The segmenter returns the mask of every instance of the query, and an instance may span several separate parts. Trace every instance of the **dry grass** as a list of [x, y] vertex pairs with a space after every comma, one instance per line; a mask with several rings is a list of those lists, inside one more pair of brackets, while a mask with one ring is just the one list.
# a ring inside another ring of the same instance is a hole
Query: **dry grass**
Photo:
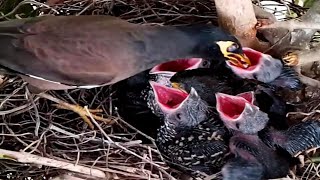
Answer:
[[[180, 178], [179, 172], [169, 168], [162, 160], [157, 150], [152, 142], [152, 138], [142, 134], [146, 138], [151, 140], [149, 144], [143, 142], [136, 137], [140, 132], [119, 118], [113, 105], [113, 92], [112, 87], [105, 87], [88, 90], [77, 90], [49, 92], [53, 97], [92, 108], [99, 108], [104, 111], [100, 114], [112, 120], [114, 124], [106, 124], [94, 121], [95, 129], [91, 130], [77, 115], [69, 111], [56, 108], [51, 101], [31, 95], [22, 80], [14, 76], [3, 77], [3, 81], [0, 85], [0, 114], [1, 118], [0, 125], [0, 149], [12, 150], [12, 156], [1, 157], [3, 151], [0, 150], [0, 179], [25, 179], [29, 176], [33, 179], [45, 179], [62, 175], [66, 173], [75, 172], [74, 176], [81, 176], [77, 172], [85, 172], [87, 176], [81, 175], [82, 179], [90, 177], [94, 179], [102, 178], [117, 179], [161, 179]], [[207, 0], [159, 0], [72, 0], [50, 0], [50, 6], [30, 0], [19, 4], [15, 10], [32, 3], [37, 7], [34, 14], [65, 15], [101, 14], [117, 16], [135, 23], [153, 23], [159, 25], [170, 24], [211, 23], [216, 24], [216, 15], [213, 3]], [[312, 114], [295, 113], [289, 116], [289, 121], [300, 121], [306, 117], [317, 116], [320, 103], [320, 90], [307, 88], [306, 90], [298, 93], [292, 94], [286, 99], [295, 104], [297, 112], [316, 112]], [[301, 167], [297, 167], [289, 177], [293, 178], [297, 177], [304, 179], [320, 178], [319, 171], [319, 163], [310, 162], [310, 158], [316, 162], [317, 152], [309, 152], [303, 154], [305, 165]], [[304, 10], [296, 6], [290, 6], [298, 15]], [[8, 15], [14, 15], [18, 18], [24, 15], [12, 11]]]

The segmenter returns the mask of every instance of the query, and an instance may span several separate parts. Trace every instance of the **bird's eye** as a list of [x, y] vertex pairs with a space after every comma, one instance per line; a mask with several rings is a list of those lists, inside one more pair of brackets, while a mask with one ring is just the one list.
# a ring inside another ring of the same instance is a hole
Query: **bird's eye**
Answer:
[[239, 47], [239, 45], [235, 43], [232, 44], [232, 45], [227, 48], [228, 53], [229, 52], [233, 52], [236, 51]]
[[237, 129], [239, 129], [240, 125], [241, 124], [237, 123], [235, 124]]
[[208, 60], [203, 60], [202, 66], [204, 67], [208, 67], [210, 64]]
[[176, 116], [177, 119], [181, 120], [181, 114], [179, 113], [177, 113]]

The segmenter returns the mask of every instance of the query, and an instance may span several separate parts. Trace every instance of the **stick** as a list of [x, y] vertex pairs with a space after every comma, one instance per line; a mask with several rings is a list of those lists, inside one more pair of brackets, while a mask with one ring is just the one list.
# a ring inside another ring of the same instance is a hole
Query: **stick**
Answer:
[[320, 23], [310, 22], [305, 22], [294, 20], [289, 20], [285, 21], [279, 21], [269, 24], [264, 25], [260, 27], [258, 27], [258, 29], [262, 29], [275, 28], [275, 29], [280, 28], [288, 29], [291, 32], [297, 29], [307, 29], [320, 30]]
[[0, 154], [4, 156], [10, 157], [10, 159], [14, 159], [19, 162], [24, 163], [28, 163], [53, 167], [59, 168], [71, 171], [88, 175], [98, 178], [106, 178], [106, 176], [104, 172], [93, 168], [90, 168], [78, 165], [75, 165], [71, 163], [60, 161], [39, 156], [30, 154], [25, 152], [18, 152], [1, 149], [0, 150]]

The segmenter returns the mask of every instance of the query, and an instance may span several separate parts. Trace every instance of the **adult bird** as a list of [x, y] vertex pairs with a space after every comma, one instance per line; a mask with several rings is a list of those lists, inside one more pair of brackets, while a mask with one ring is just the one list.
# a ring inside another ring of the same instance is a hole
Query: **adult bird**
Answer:
[[[232, 61], [238, 61], [240, 66], [246, 66], [251, 63], [243, 53], [239, 42], [235, 37], [217, 27], [210, 25], [170, 26], [162, 26], [142, 25], [130, 23], [117, 17], [97, 15], [84, 15], [82, 16], [45, 16], [11, 20], [0, 22], [0, 66], [7, 71], [17, 74], [27, 81], [33, 92], [38, 93], [47, 90], [55, 90], [79, 88], [90, 88], [113, 84], [162, 63], [177, 59], [192, 58], [214, 59], [218, 62], [225, 62], [225, 57], [232, 57]], [[82, 117], [88, 116], [85, 109], [76, 105], [59, 102], [62, 107], [75, 111]]]

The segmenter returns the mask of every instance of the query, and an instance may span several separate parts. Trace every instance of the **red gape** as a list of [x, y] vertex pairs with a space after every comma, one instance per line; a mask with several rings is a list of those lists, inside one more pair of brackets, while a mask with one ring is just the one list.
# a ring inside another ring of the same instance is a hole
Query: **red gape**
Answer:
[[163, 110], [170, 110], [174, 109], [180, 105], [188, 96], [188, 94], [187, 93], [177, 89], [168, 87], [155, 82], [153, 82], [151, 81], [150, 83], [155, 93], [155, 97], [156, 101], [158, 101], [160, 106], [162, 109]]

